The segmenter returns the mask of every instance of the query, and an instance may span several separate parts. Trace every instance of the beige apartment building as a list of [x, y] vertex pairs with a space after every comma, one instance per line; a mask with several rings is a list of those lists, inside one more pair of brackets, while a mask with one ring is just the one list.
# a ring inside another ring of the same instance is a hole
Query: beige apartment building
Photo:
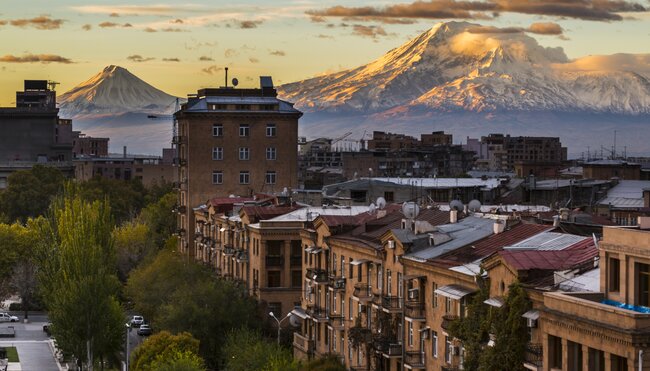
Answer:
[[178, 125], [178, 132], [173, 141], [178, 151], [179, 211], [178, 219], [180, 240], [179, 251], [192, 255], [191, 240], [185, 236], [195, 229], [194, 214], [188, 211], [214, 197], [227, 197], [231, 195], [250, 197], [257, 193], [274, 193], [297, 187], [297, 163], [298, 119], [303, 115], [289, 103], [279, 99], [270, 77], [260, 77], [260, 89], [241, 89], [228, 87], [201, 89], [194, 95], [189, 95], [188, 100], [175, 115]]

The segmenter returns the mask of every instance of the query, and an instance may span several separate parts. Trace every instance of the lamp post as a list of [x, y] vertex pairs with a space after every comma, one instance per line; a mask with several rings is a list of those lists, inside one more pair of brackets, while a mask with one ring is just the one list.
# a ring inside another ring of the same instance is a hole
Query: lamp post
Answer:
[[277, 344], [280, 345], [281, 325], [281, 323], [285, 321], [286, 319], [290, 318], [291, 314], [292, 313], [288, 313], [282, 320], [280, 320], [275, 316], [273, 312], [269, 312], [269, 316], [275, 320], [277, 324]]
[[130, 337], [131, 327], [130, 323], [127, 322], [125, 325], [126, 329], [126, 360], [125, 365], [126, 363], [126, 371], [129, 371], [129, 361], [130, 341]]

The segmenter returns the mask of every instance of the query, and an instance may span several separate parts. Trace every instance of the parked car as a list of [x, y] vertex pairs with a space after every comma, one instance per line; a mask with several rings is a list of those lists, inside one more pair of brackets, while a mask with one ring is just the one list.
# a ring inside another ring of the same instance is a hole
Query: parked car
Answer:
[[16, 322], [19, 320], [18, 317], [9, 315], [8, 313], [4, 312], [0, 312], [0, 322]]
[[143, 336], [148, 336], [152, 334], [152, 328], [147, 324], [143, 324], [138, 328], [137, 333], [138, 335]]
[[144, 319], [142, 316], [138, 315], [134, 315], [131, 320], [130, 322], [132, 327], [139, 327], [144, 323]]

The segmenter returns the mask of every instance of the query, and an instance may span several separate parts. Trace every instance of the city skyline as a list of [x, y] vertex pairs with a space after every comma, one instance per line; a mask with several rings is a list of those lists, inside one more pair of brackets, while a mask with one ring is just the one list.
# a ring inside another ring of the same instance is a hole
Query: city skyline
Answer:
[[254, 86], [258, 75], [273, 75], [277, 85], [357, 66], [368, 62], [441, 21], [465, 20], [514, 32], [529, 32], [545, 47], [562, 47], [569, 58], [620, 53], [646, 54], [650, 34], [650, 5], [647, 1], [611, 2], [537, 2], [535, 7], [524, 1], [481, 1], [383, 2], [376, 6], [374, 2], [356, 0], [343, 3], [339, 1], [275, 1], [272, 6], [260, 1], [248, 0], [234, 6], [221, 2], [201, 1], [180, 5], [166, 1], [113, 4], [107, 1], [88, 2], [63, 1], [56, 4], [40, 1], [7, 9], [0, 16], [0, 31], [6, 40], [0, 53], [0, 106], [11, 106], [15, 100], [15, 91], [21, 89], [23, 79], [47, 79], [59, 82], [57, 89], [60, 95], [110, 64], [123, 66], [158, 88], [181, 97], [199, 87], [223, 85], [223, 67], [230, 67], [230, 76], [238, 78], [243, 86]]

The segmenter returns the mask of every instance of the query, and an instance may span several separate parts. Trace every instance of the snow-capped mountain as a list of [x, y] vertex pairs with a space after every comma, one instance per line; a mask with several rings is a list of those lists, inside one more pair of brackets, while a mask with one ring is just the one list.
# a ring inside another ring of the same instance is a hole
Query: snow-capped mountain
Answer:
[[562, 112], [592, 112], [626, 114], [650, 114], [650, 55], [621, 55], [569, 60], [561, 48], [549, 48], [539, 45], [535, 39], [523, 33], [500, 32], [496, 29], [465, 22], [441, 23], [371, 63], [354, 69], [292, 83], [280, 87], [280, 95], [304, 110], [316, 112], [373, 114], [376, 119], [408, 114], [414, 111], [445, 112], [545, 111]]
[[58, 99], [61, 116], [76, 119], [85, 119], [119, 115], [129, 113], [150, 113], [155, 114], [172, 113], [177, 98], [160, 90], [145, 82], [122, 67], [112, 65], [106, 67], [99, 73], [60, 96]]

